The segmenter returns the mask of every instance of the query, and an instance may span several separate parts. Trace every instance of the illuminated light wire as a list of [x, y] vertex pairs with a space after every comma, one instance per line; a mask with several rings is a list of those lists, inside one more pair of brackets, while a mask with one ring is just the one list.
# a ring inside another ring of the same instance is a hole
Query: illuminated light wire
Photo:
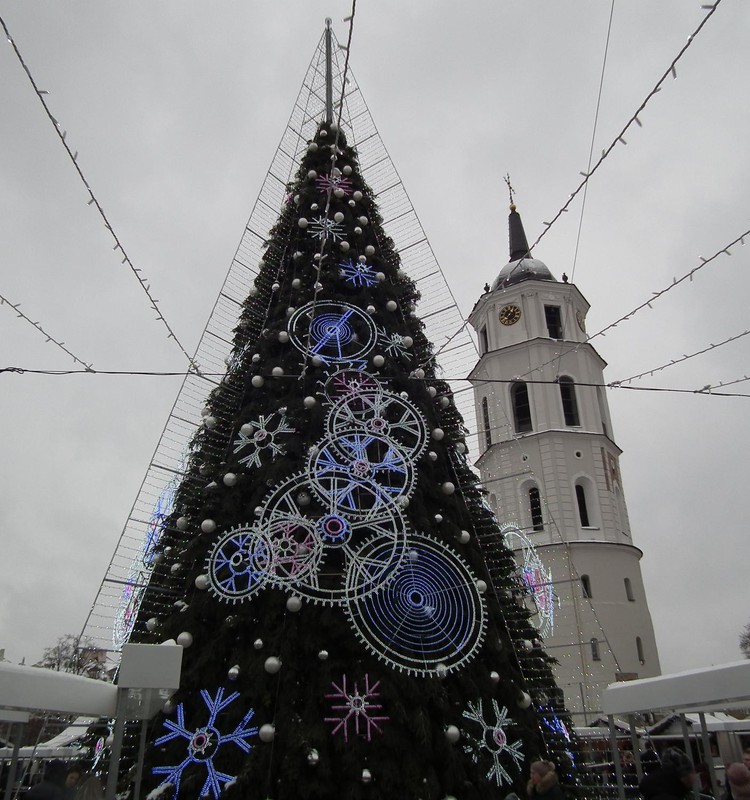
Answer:
[[64, 342], [58, 341], [41, 326], [39, 322], [35, 322], [20, 310], [20, 303], [14, 304], [4, 296], [0, 294], [0, 305], [6, 304], [15, 311], [18, 317], [25, 320], [36, 329], [45, 337], [47, 342], [51, 342], [73, 359], [75, 363], [83, 364], [88, 372], [93, 371], [91, 363], [87, 363], [78, 357], [70, 350], [65, 346]]
[[122, 264], [126, 264], [137, 279], [150, 302], [152, 310], [157, 314], [156, 319], [162, 322], [167, 329], [169, 338], [173, 339], [196, 373], [201, 374], [198, 366], [182, 344], [158, 307], [159, 302], [151, 292], [149, 281], [143, 275], [141, 269], [136, 268], [127, 254], [122, 243], [78, 163], [78, 151], [73, 152], [66, 141], [67, 131], [61, 128], [60, 123], [52, 114], [44, 97], [48, 92], [40, 90], [30, 70], [10, 33], [4, 20], [0, 16], [0, 23], [8, 41], [12, 47], [52, 125], [90, 197], [87, 205], [94, 205], [104, 222], [106, 228], [112, 236], [115, 243], [113, 250], [122, 253]]
[[[615, 2], [615, 0], [612, 0], [611, 5], [601, 73], [591, 138], [590, 148], [586, 171], [586, 175], [591, 174], [591, 167], [601, 101], [609, 46]], [[570, 279], [573, 283], [576, 267], [586, 202], [588, 184], [586, 183], [583, 194], [576, 240]]]
[[589, 343], [598, 336], [604, 336], [606, 332], [614, 328], [619, 324], [628, 320], [638, 312], [647, 307], [652, 308], [652, 303], [686, 280], [692, 281], [694, 275], [721, 255], [731, 256], [730, 248], [737, 244], [745, 245], [744, 238], [750, 236], [750, 230], [747, 230], [708, 258], [699, 257], [701, 263], [678, 279], [674, 277], [671, 284], [658, 291], [652, 291], [651, 297], [618, 319], [591, 335], [583, 342], [578, 343], [564, 354], [560, 353], [542, 364], [533, 367], [518, 377], [521, 379], [537, 371], [541, 371], [544, 367], [557, 362], [565, 355], [574, 354], [585, 344]]
[[624, 135], [633, 124], [642, 127], [639, 116], [653, 96], [660, 91], [665, 80], [669, 77], [676, 78], [676, 65], [693, 42], [695, 38], [717, 9], [722, 0], [716, 0], [713, 6], [692, 34], [688, 36], [687, 41], [667, 69], [641, 104], [609, 146], [604, 150], [593, 168], [587, 171], [578, 187], [569, 195], [567, 201], [549, 221], [543, 223], [545, 227], [529, 249], [530, 254], [554, 224], [568, 209], [573, 200], [587, 184], [589, 180], [612, 151], [618, 143], [627, 144]]
[[711, 344], [703, 349], [690, 354], [686, 354], [680, 357], [655, 368], [640, 373], [619, 381], [614, 381], [609, 385], [613, 386], [623, 383], [628, 383], [646, 376], [652, 376], [655, 372], [659, 372], [667, 368], [675, 365], [718, 348], [724, 345], [737, 340], [749, 334], [750, 330], [745, 331], [716, 344]]
[[[152, 377], [184, 377], [194, 373], [182, 371], [143, 371], [121, 370], [101, 370], [90, 368], [79, 370], [49, 370], [9, 366], [0, 368], [0, 373], [29, 374], [53, 376], [62, 376], [82, 374], [117, 376]], [[699, 394], [705, 394], [716, 387], [708, 385], [699, 389], [685, 389], [670, 387], [643, 387], [622, 385], [618, 382], [605, 383], [577, 382], [574, 384], [579, 387], [595, 387], [611, 389], [621, 389], [648, 392]], [[450, 377], [441, 379], [450, 382], [469, 381], [478, 385], [495, 383], [506, 384], [517, 382], [518, 378], [500, 379], [471, 379], [463, 377]], [[524, 383], [535, 385], [557, 385], [557, 380], [529, 380]], [[263, 376], [276, 380], [286, 378], [300, 379], [298, 374], [273, 375], [267, 373]], [[712, 396], [750, 397], [750, 394], [711, 392]], [[731, 382], [717, 384], [718, 388], [750, 379], [745, 377]], [[201, 373], [203, 377], [224, 377], [225, 373]], [[410, 378], [410, 380], [428, 382], [433, 379]], [[492, 430], [500, 430], [502, 426], [495, 426]]]

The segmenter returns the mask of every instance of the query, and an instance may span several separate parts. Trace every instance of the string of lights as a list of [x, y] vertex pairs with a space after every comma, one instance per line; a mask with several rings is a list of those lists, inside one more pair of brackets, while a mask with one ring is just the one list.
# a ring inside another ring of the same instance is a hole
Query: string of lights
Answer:
[[134, 265], [127, 253], [120, 238], [115, 231], [111, 222], [93, 191], [78, 162], [78, 151], [73, 151], [67, 141], [67, 132], [53, 115], [45, 99], [48, 91], [40, 89], [10, 32], [3, 18], [0, 15], [0, 25], [18, 60], [25, 72], [43, 108], [75, 169], [84, 185], [89, 196], [88, 205], [95, 207], [104, 222], [106, 228], [114, 240], [114, 251], [119, 251], [122, 255], [122, 264], [126, 264], [138, 281], [150, 302], [152, 310], [156, 313], [156, 317], [166, 328], [168, 332], [168, 338], [173, 339], [190, 364], [192, 369], [200, 375], [200, 370], [194, 360], [179, 340], [174, 331], [158, 307], [159, 300], [154, 297], [152, 293], [149, 280], [143, 275], [142, 270]]
[[[591, 165], [592, 161], [603, 89], [613, 18], [615, 2], [615, 0], [611, 0], [611, 4], [603, 58], [600, 80], [590, 143], [590, 147], [586, 171], [588, 175], [591, 171]], [[584, 187], [582, 200], [575, 246], [570, 280], [573, 282], [574, 278], [586, 204], [588, 184]]]
[[717, 0], [712, 4], [701, 5], [702, 10], [709, 11], [692, 34], [688, 36], [687, 41], [661, 77], [609, 146], [603, 150], [601, 156], [593, 167], [585, 172], [581, 172], [583, 179], [575, 190], [569, 195], [567, 200], [549, 222], [543, 222], [544, 229], [530, 247], [530, 253], [536, 247], [553, 225], [569, 208], [572, 202], [587, 184], [589, 180], [618, 144], [626, 145], [627, 141], [624, 137], [633, 124], [642, 128], [642, 123], [639, 116], [652, 98], [661, 91], [662, 85], [670, 75], [675, 80], [677, 76], [676, 65], [694, 41], [697, 36], [717, 9], [722, 0]]
[[685, 354], [677, 359], [673, 359], [666, 363], [658, 367], [640, 373], [619, 381], [615, 381], [611, 383], [612, 386], [622, 383], [628, 383], [646, 376], [653, 376], [654, 373], [662, 371], [670, 367], [711, 351], [729, 343], [733, 342], [749, 334], [750, 330], [745, 330], [744, 332], [728, 338], [717, 344], [712, 344], [702, 349], [691, 354]]
[[[79, 370], [60, 370], [29, 368], [10, 366], [0, 368], [0, 373], [25, 374], [52, 376], [62, 376], [82, 374], [118, 376], [151, 377], [185, 377], [193, 373], [184, 371], [147, 371], [125, 370], [102, 370], [90, 368]], [[699, 389], [690, 389], [671, 387], [646, 387], [625, 385], [617, 381], [609, 383], [577, 382], [576, 387], [596, 387], [610, 389], [621, 389], [646, 392], [697, 394], [706, 394], [710, 392], [711, 396], [750, 397], [750, 394], [714, 392], [713, 389], [727, 386], [750, 379], [746, 377], [732, 381], [714, 385], [707, 385]], [[496, 379], [484, 378], [479, 380], [473, 378], [471, 382], [477, 385], [494, 383], [507, 384], [516, 382], [518, 378]], [[257, 373], [266, 378], [277, 380], [288, 378], [299, 379], [299, 375], [294, 374], [276, 375], [269, 373]], [[525, 382], [529, 384], [550, 385], [557, 385], [557, 380], [530, 380]], [[223, 378], [226, 373], [200, 373], [205, 378]], [[441, 378], [450, 383], [471, 380], [464, 377]], [[422, 379], [411, 377], [411, 380], [429, 381], [431, 379]]]
[[42, 327], [38, 321], [34, 321], [25, 314], [20, 308], [20, 303], [14, 304], [4, 296], [0, 294], [0, 305], [6, 304], [15, 311], [18, 317], [23, 319], [31, 325], [45, 337], [47, 342], [51, 342], [73, 359], [74, 362], [81, 364], [86, 368], [85, 371], [92, 371], [92, 364], [84, 361], [77, 356], [65, 346], [64, 342], [58, 341]]
[[[699, 256], [701, 263], [678, 278], [673, 278], [672, 283], [660, 290], [651, 292], [651, 296], [630, 311], [590, 336], [583, 342], [577, 344], [564, 354], [576, 353], [585, 344], [600, 336], [605, 336], [607, 331], [613, 329], [619, 324], [629, 320], [637, 313], [647, 307], [653, 309], [652, 303], [686, 280], [692, 281], [694, 275], [722, 255], [731, 256], [730, 248], [738, 244], [745, 245], [745, 237], [750, 236], [750, 229], [744, 232], [716, 252], [708, 258]], [[559, 353], [547, 361], [533, 367], [518, 377], [523, 378], [551, 364], [558, 363], [563, 354]]]
[[715, 389], [729, 386], [744, 382], [750, 380], [750, 376], [744, 376], [740, 378], [729, 381], [724, 382], [720, 382], [717, 384], [708, 384], [696, 391], [699, 393], [710, 393]]

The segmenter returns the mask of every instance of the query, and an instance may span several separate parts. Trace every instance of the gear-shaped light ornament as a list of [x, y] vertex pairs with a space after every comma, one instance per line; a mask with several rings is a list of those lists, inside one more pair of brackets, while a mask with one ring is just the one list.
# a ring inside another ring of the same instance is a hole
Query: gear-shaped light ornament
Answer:
[[275, 412], [267, 415], [261, 415], [256, 419], [246, 424], [253, 427], [249, 433], [245, 433], [240, 429], [234, 443], [233, 453], [236, 455], [242, 453], [239, 463], [248, 467], [260, 467], [264, 454], [269, 453], [272, 460], [285, 453], [284, 438], [296, 431], [289, 423], [285, 414]]
[[407, 497], [413, 492], [415, 480], [412, 460], [390, 438], [353, 430], [325, 439], [310, 455], [308, 462], [308, 473], [315, 492], [326, 502], [333, 502], [337, 508], [348, 515], [358, 517], [391, 504], [399, 498]]
[[220, 599], [234, 603], [244, 600], [255, 594], [266, 585], [272, 566], [272, 547], [267, 535], [252, 526], [246, 526], [232, 529], [223, 535], [215, 544], [207, 560], [207, 572], [210, 591]]
[[233, 743], [247, 754], [253, 747], [248, 740], [256, 736], [258, 731], [257, 727], [248, 727], [254, 713], [253, 709], [247, 712], [231, 733], [223, 734], [216, 726], [217, 716], [240, 696], [237, 691], [224, 698], [224, 688], [218, 688], [214, 698], [207, 690], [201, 690], [201, 695], [209, 713], [207, 723], [203, 726], [190, 729], [186, 727], [183, 703], [178, 705], [176, 711], [176, 721], [167, 718], [162, 721], [168, 733], [156, 739], [154, 743], [157, 747], [173, 740], [182, 739], [187, 742], [187, 752], [181, 763], [173, 766], [159, 766], [152, 769], [153, 774], [166, 776], [161, 785], [169, 784], [174, 788], [172, 797], [177, 798], [184, 772], [192, 766], [205, 766], [206, 778], [202, 788], [195, 796], [202, 797], [211, 794], [216, 800], [220, 797], [223, 785], [236, 777], [218, 770], [213, 759], [222, 756], [221, 750], [224, 745]]
[[476, 585], [476, 579], [462, 559], [445, 544], [425, 534], [411, 534], [407, 544], [407, 552], [380, 588], [362, 597], [360, 586], [371, 581], [369, 564], [382, 562], [381, 545], [376, 540], [363, 550], [357, 568], [350, 573], [350, 592], [357, 599], [347, 604], [347, 611], [358, 637], [373, 654], [394, 669], [417, 675], [443, 674], [458, 669], [475, 657], [485, 635], [486, 613], [484, 601]]
[[328, 431], [334, 437], [352, 430], [360, 430], [390, 439], [411, 459], [417, 459], [426, 448], [428, 441], [427, 425], [420, 411], [409, 401], [394, 393], [385, 391], [371, 392], [364, 391], [354, 395], [344, 396], [334, 405], [329, 414], [327, 424]]
[[356, 398], [366, 394], [370, 395], [382, 391], [381, 382], [369, 373], [360, 370], [348, 368], [342, 368], [331, 374], [323, 384], [323, 391], [328, 402], [333, 405], [344, 398], [348, 398], [353, 408], [365, 408]]
[[494, 698], [491, 700], [495, 719], [487, 722], [484, 715], [482, 698], [475, 704], [468, 702], [468, 709], [463, 712], [464, 718], [479, 725], [481, 729], [479, 733], [465, 732], [468, 742], [464, 747], [464, 751], [469, 754], [475, 763], [489, 755], [492, 764], [486, 775], [488, 780], [495, 780], [498, 786], [504, 783], [513, 784], [513, 779], [499, 759], [504, 756], [510, 757], [518, 770], [524, 758], [521, 739], [510, 744], [506, 728], [514, 723], [508, 716], [508, 709], [500, 706]]
[[[504, 525], [501, 529], [505, 545], [514, 552], [521, 579], [533, 602], [533, 606], [538, 615], [534, 622], [542, 637], [552, 636], [554, 629], [555, 595], [551, 569], [547, 569], [538, 554], [533, 544], [525, 534], [515, 525]], [[518, 554], [519, 549], [521, 557], [519, 561]]]
[[[403, 513], [395, 503], [382, 504], [353, 516], [345, 513], [329, 498], [322, 498], [313, 493], [303, 474], [293, 476], [275, 489], [263, 504], [258, 524], [270, 543], [272, 562], [267, 572], [268, 579], [272, 584], [318, 603], [330, 605], [347, 605], [355, 599], [377, 590], [390, 577], [403, 556], [408, 529]], [[296, 539], [295, 544], [282, 547], [281, 532], [291, 525], [306, 532], [305, 540]], [[352, 573], [361, 571], [367, 565], [369, 581], [361, 581], [354, 587], [350, 577]], [[374, 556], [369, 545], [375, 539], [380, 545], [378, 554]], [[285, 553], [291, 553], [285, 562]]]
[[290, 339], [294, 346], [308, 357], [319, 357], [324, 364], [360, 364], [364, 366], [364, 359], [376, 344], [377, 338], [376, 326], [368, 314], [351, 304], [328, 301], [315, 301], [300, 307], [290, 318], [288, 328]]

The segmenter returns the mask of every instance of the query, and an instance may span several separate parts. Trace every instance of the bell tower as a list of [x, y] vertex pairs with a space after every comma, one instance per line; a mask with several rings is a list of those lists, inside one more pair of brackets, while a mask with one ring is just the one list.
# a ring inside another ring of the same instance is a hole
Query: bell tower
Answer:
[[576, 723], [583, 726], [599, 716], [601, 690], [610, 682], [660, 674], [659, 658], [639, 564], [642, 552], [632, 540], [619, 465], [620, 450], [615, 441], [603, 380], [604, 361], [587, 339], [584, 323], [590, 304], [564, 274], [559, 282], [544, 263], [531, 256], [520, 216], [512, 203], [509, 216], [510, 260], [475, 305], [468, 319], [479, 337], [480, 359], [471, 372], [479, 431], [479, 469], [491, 505], [515, 554], [528, 596], [518, 599], [532, 611], [547, 652], [557, 658], [556, 678]]

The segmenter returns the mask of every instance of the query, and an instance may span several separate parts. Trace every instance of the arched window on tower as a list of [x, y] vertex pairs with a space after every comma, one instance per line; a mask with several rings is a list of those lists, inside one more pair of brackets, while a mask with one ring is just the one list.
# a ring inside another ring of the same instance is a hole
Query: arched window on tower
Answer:
[[574, 382], [572, 378], [568, 376], [560, 376], [558, 380], [559, 387], [562, 404], [565, 426], [574, 427], [580, 426], [580, 421]]
[[526, 383], [522, 381], [517, 381], [511, 384], [510, 391], [511, 401], [513, 412], [515, 431], [519, 433], [533, 431], [530, 404], [528, 389]]
[[480, 330], [479, 334], [480, 350], [480, 355], [481, 355], [489, 351], [488, 341], [488, 337], [487, 328], [485, 327]]
[[638, 659], [641, 665], [645, 664], [645, 657], [641, 637], [636, 637], [636, 646]]
[[482, 416], [485, 440], [485, 449], [489, 448], [492, 444], [491, 426], [489, 412], [488, 399], [485, 395], [482, 399], [481, 405], [482, 409]]
[[587, 495], [586, 488], [581, 480], [575, 483], [575, 491], [578, 508], [579, 520], [582, 527], [591, 527], [591, 519], [589, 511], [589, 505], [587, 501]]
[[599, 644], [598, 639], [594, 637], [590, 641], [592, 657], [592, 661], [599, 661], [601, 660], [599, 648]]
[[583, 597], [588, 599], [592, 598], [592, 594], [590, 578], [588, 574], [584, 574], [580, 576], [581, 586]]
[[624, 583], [626, 594], [627, 600], [633, 602], [635, 601], [635, 597], [633, 591], [630, 579], [626, 577], [624, 579]]
[[530, 515], [531, 519], [532, 527], [534, 531], [540, 531], [544, 530], [544, 526], [542, 510], [541, 499], [539, 490], [536, 486], [532, 486], [528, 491]]

